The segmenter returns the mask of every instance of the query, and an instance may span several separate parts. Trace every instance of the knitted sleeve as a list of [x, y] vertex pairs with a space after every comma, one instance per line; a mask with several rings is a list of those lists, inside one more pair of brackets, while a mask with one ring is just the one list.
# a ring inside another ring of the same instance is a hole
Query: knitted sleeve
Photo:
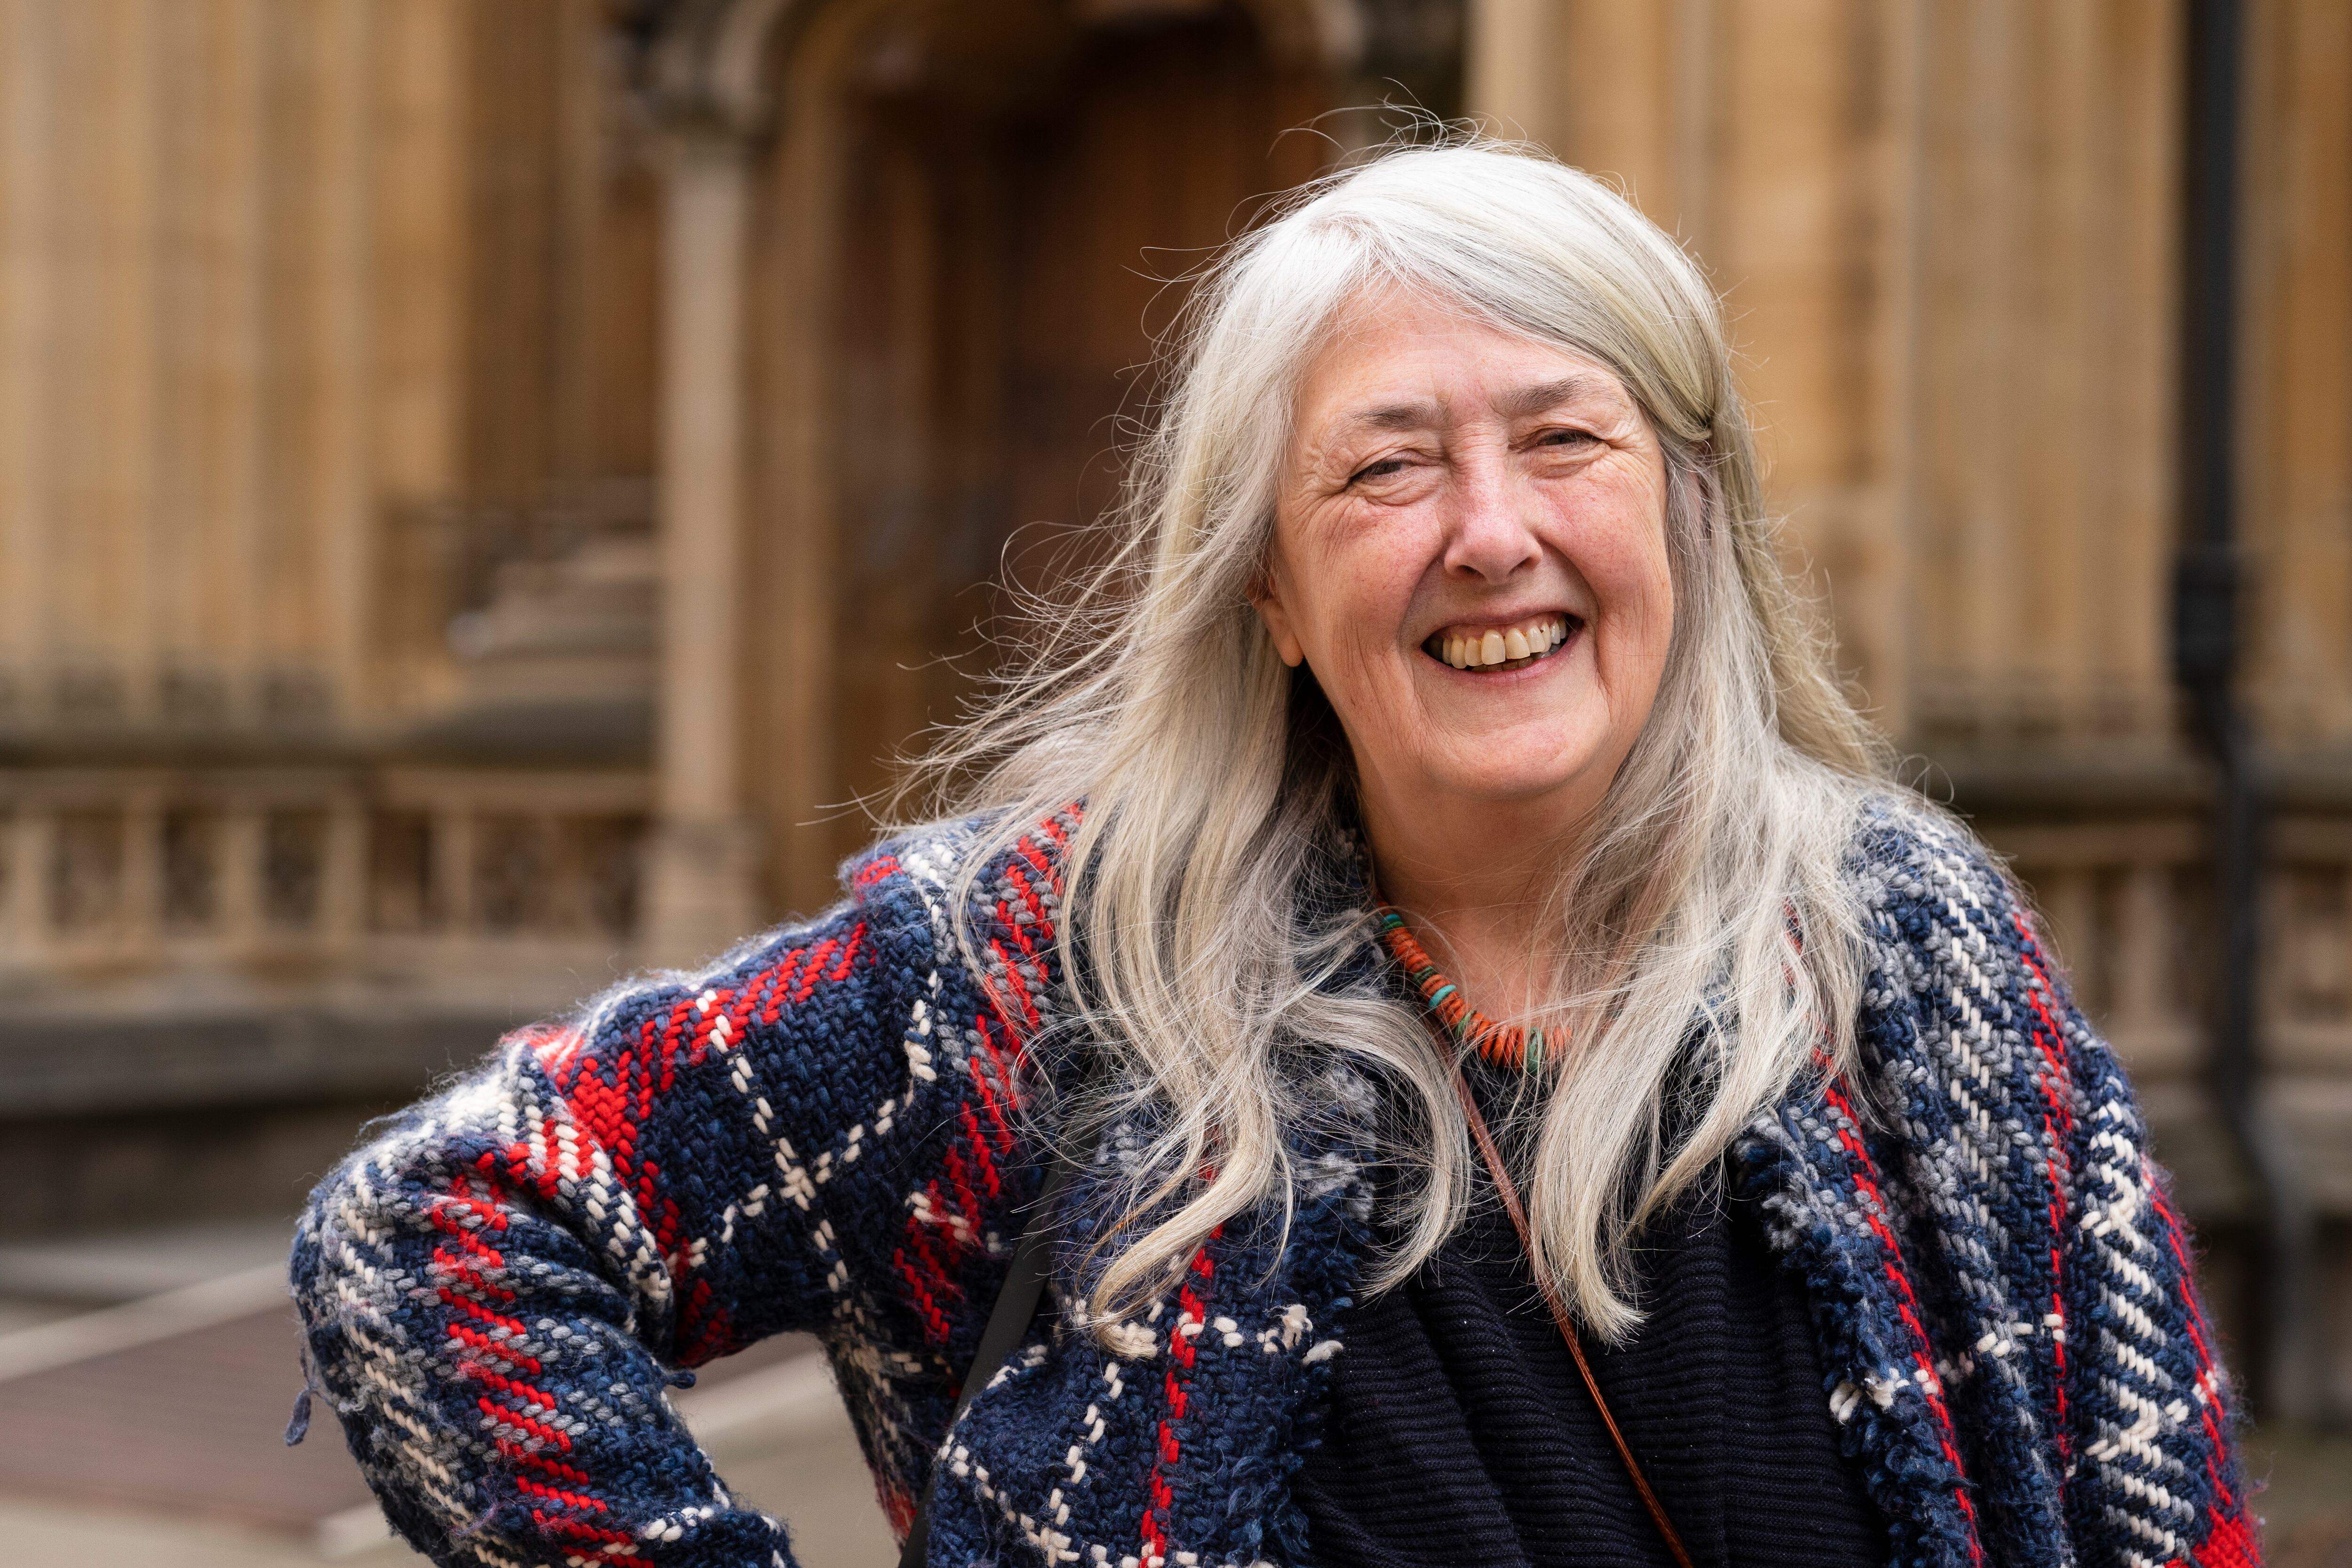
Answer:
[[1849, 1429], [1906, 1563], [2070, 1562], [2086, 1568], [2239, 1567], [2259, 1560], [2236, 1463], [2230, 1389], [2194, 1289], [2185, 1233], [2148, 1152], [2146, 1128], [2122, 1067], [2077, 1007], [2019, 887], [1971, 833], [1914, 802], [1896, 798], [1866, 812], [1853, 866], [1874, 952], [1857, 1036], [1859, 1071], [1759, 1141], [1766, 1160], [1780, 1162], [1782, 1243], [1813, 1272], [1831, 1362], [1832, 1415]]
[[781, 1330], [818, 1326], [841, 1263], [827, 1205], [853, 1184], [829, 1180], [911, 1111], [928, 1077], [921, 996], [937, 984], [934, 921], [886, 856], [867, 863], [848, 900], [814, 921], [769, 932], [698, 974], [662, 976], [608, 992], [568, 1022], [520, 1032], [469, 1078], [394, 1120], [318, 1187], [298, 1230], [291, 1271], [317, 1385], [334, 1402], [353, 1452], [397, 1531], [437, 1563], [509, 1568], [541, 1563], [780, 1564], [789, 1562], [782, 1524], [733, 1503], [663, 1394], [675, 1368], [692, 1366]]
[[2017, 921], [2035, 1048], [2063, 1070], [2071, 1094], [2051, 1100], [2052, 1144], [2063, 1162], [2060, 1298], [2045, 1319], [2064, 1365], [2061, 1399], [2070, 1531], [2084, 1564], [2197, 1564], [2203, 1568], [2253, 1568], [2260, 1561], [2259, 1542], [2236, 1457], [2234, 1394], [2193, 1280], [2189, 1236], [2148, 1149], [2146, 1122], [2116, 1054], [2085, 1021], [2026, 915]]

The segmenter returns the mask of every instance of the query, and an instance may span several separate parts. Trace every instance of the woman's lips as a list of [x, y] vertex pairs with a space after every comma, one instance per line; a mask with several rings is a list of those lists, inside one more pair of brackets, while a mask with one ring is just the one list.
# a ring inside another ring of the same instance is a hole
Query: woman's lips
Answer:
[[1484, 674], [1520, 668], [1564, 647], [1581, 623], [1572, 616], [1559, 613], [1546, 613], [1507, 623], [1486, 624], [1465, 623], [1443, 628], [1422, 645], [1430, 657], [1466, 673]]

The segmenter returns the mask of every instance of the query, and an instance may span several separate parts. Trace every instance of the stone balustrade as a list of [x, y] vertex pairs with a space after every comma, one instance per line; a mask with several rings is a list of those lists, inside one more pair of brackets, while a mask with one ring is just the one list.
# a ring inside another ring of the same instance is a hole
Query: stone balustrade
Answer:
[[636, 932], [639, 868], [648, 809], [646, 781], [635, 773], [316, 768], [268, 769], [81, 768], [0, 775], [0, 974], [19, 984], [42, 976], [121, 975], [152, 966], [296, 960], [322, 964], [356, 962], [362, 952], [436, 951], [608, 953], [625, 949]]
[[335, 763], [270, 766], [67, 766], [0, 771], [0, 1114], [115, 1110], [152, 1106], [406, 1092], [488, 1050], [503, 1030], [558, 1010], [625, 973], [638, 962], [642, 870], [651, 789], [643, 772]]

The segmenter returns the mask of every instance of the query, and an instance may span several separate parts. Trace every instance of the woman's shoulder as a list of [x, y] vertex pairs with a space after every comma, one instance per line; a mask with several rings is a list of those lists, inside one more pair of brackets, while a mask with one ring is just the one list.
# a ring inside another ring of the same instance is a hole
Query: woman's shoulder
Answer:
[[1928, 922], [1956, 924], [1989, 936], [1998, 932], [2024, 936], [2021, 923], [2030, 918], [2023, 894], [2000, 857], [1957, 816], [1911, 790], [1887, 784], [1869, 791], [1859, 801], [1846, 850], [1845, 874], [1870, 914], [1908, 914]]
[[1019, 1032], [1034, 1031], [1059, 1006], [1062, 992], [1057, 950], [1063, 914], [1064, 863], [1083, 809], [1075, 803], [1046, 810], [1000, 809], [908, 826], [887, 834], [844, 864], [841, 879], [856, 916], [887, 931], [900, 952], [899, 965], [927, 991], [941, 983], [973, 984], [993, 1007], [1011, 1006], [1019, 1016], [1007, 1022]]
[[[1034, 938], [1041, 925], [1051, 931], [1061, 903], [1064, 858], [1079, 824], [1083, 806], [1073, 802], [1048, 811], [997, 809], [907, 826], [889, 832], [844, 864], [842, 886], [861, 904], [902, 906], [923, 913], [943, 942], [951, 941], [959, 915], [975, 935], [998, 923], [1022, 928]], [[967, 906], [960, 910], [952, 906], [961, 895]]]
[[1865, 985], [1865, 1007], [1899, 1005], [1901, 998], [1972, 998], [2023, 1023], [2047, 1015], [2071, 1020], [2075, 1015], [2068, 980], [2045, 942], [2031, 900], [2000, 855], [1954, 815], [1911, 792], [1890, 788], [1874, 792], [1861, 803], [1848, 845], [1844, 872], [1859, 914], [1871, 982]]
[[592, 1048], [619, 1052], [648, 1027], [664, 1038], [682, 1037], [698, 1055], [711, 1031], [731, 1039], [760, 1025], [838, 1047], [858, 1032], [916, 1004], [1000, 1006], [1008, 998], [1028, 1002], [1021, 1023], [1033, 1026], [1059, 998], [1053, 952], [1060, 907], [1060, 862], [1076, 818], [1072, 811], [1016, 820], [1002, 813], [934, 821], [888, 832], [842, 864], [840, 898], [823, 910], [753, 932], [697, 965], [642, 969], [550, 1020], [510, 1037], [537, 1055]]

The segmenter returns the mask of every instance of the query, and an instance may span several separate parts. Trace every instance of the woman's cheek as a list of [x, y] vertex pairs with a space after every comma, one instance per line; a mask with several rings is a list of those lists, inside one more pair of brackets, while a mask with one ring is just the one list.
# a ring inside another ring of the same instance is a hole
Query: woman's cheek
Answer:
[[1361, 712], [1386, 710], [1391, 707], [1391, 689], [1395, 683], [1383, 679], [1383, 648], [1374, 641], [1374, 631], [1359, 622], [1349, 626], [1339, 648], [1339, 668], [1337, 674], [1335, 700], [1343, 700]]

